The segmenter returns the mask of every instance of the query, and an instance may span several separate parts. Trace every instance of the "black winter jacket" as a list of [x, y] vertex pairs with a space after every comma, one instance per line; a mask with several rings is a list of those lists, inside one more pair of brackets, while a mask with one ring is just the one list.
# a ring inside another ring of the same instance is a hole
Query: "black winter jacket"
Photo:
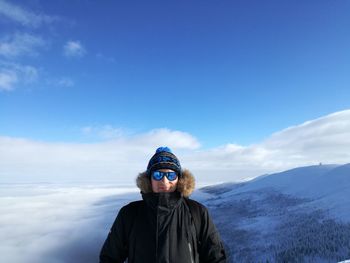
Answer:
[[[204, 262], [213, 263], [221, 263], [226, 262], [226, 255], [218, 232], [209, 215], [208, 211], [204, 206], [197, 202], [184, 197], [183, 192], [176, 191], [172, 193], [147, 193], [141, 192], [143, 200], [133, 202], [121, 208], [100, 253], [100, 263], [120, 263], [125, 262], [127, 258], [129, 263], [200, 263]], [[200, 217], [200, 226], [195, 226], [193, 220], [189, 207], [189, 203], [198, 209]], [[144, 191], [143, 187], [139, 187]]]

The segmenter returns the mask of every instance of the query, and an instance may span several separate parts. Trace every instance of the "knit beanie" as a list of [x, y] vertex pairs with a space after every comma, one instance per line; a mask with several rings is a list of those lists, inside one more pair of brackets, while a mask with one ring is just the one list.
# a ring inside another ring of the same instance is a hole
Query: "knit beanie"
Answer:
[[181, 167], [180, 163], [178, 159], [172, 152], [170, 148], [166, 147], [160, 147], [158, 148], [157, 148], [156, 152], [152, 157], [149, 162], [147, 168], [147, 173], [149, 177], [153, 171], [160, 169], [170, 169], [176, 172], [180, 178], [182, 174]]

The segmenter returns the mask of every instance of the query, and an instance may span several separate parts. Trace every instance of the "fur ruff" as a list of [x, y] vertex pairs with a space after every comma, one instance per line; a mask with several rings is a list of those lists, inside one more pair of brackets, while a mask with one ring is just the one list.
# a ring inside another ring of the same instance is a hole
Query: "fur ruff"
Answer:
[[[182, 173], [182, 175], [179, 179], [177, 185], [177, 191], [181, 193], [183, 197], [189, 197], [195, 188], [195, 179], [191, 172], [189, 170], [185, 169]], [[151, 193], [152, 191], [152, 187], [151, 182], [148, 176], [147, 177], [147, 172], [143, 172], [138, 175], [138, 176], [136, 180], [136, 183], [138, 187], [141, 191], [143, 193]]]

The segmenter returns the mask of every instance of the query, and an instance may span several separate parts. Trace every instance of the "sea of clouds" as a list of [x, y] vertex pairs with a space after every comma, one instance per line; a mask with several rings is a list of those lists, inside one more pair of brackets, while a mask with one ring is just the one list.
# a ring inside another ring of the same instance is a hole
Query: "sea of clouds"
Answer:
[[98, 254], [120, 207], [133, 200], [141, 199], [138, 189], [132, 186], [94, 185], [32, 184], [0, 184], [0, 254], [3, 262], [19, 263], [21, 262], [34, 263], [48, 262], [53, 263], [68, 262], [98, 262]]

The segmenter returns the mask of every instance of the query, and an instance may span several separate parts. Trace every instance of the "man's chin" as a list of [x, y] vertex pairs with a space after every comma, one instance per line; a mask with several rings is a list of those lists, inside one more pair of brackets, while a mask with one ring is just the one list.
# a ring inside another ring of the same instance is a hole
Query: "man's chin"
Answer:
[[169, 189], [162, 188], [157, 190], [160, 192], [172, 192], [172, 189], [169, 188]]

